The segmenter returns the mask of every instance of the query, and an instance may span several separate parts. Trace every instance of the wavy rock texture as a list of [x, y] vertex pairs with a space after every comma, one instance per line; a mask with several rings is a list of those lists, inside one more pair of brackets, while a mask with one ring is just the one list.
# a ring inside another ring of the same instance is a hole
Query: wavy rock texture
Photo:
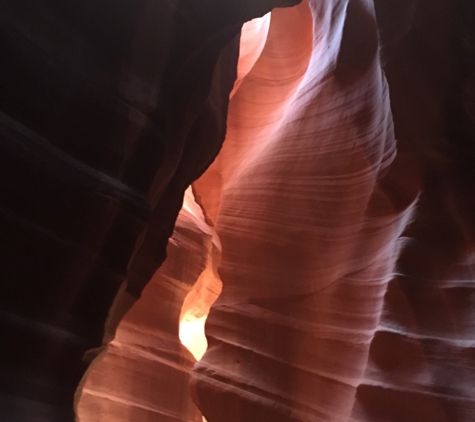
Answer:
[[390, 283], [382, 319], [372, 344], [364, 382], [358, 389], [354, 420], [368, 422], [390, 421], [401, 422], [431, 421], [444, 422], [469, 422], [475, 418], [475, 359], [473, 338], [473, 282], [474, 266], [473, 255], [475, 240], [474, 199], [475, 176], [473, 171], [475, 122], [472, 112], [473, 97], [470, 93], [475, 72], [475, 31], [472, 24], [475, 8], [471, 2], [427, 1], [393, 3], [383, 0], [376, 2], [381, 31], [385, 69], [391, 91], [391, 101], [400, 150], [412, 152], [420, 164], [423, 176], [422, 193], [415, 220], [403, 236], [405, 245], [397, 266], [397, 275]]
[[226, 141], [218, 159], [195, 185], [199, 197], [222, 242], [222, 259], [219, 271], [223, 284], [223, 291], [209, 314], [206, 331], [210, 347], [193, 372], [193, 393], [196, 402], [209, 422], [270, 420], [275, 421], [340, 421], [350, 418], [357, 387], [363, 380], [371, 342], [378, 324], [388, 281], [391, 277], [400, 246], [398, 239], [410, 218], [419, 189], [417, 165], [407, 153], [397, 157], [387, 85], [379, 64], [376, 22], [372, 8], [363, 1], [310, 1], [293, 9], [272, 12], [267, 43], [260, 57], [231, 100]]
[[192, 402], [188, 392], [189, 373], [195, 360], [179, 341], [179, 322], [183, 301], [205, 269], [212, 253], [212, 234], [205, 224], [200, 208], [194, 202], [190, 192], [178, 217], [174, 233], [167, 248], [168, 258], [144, 290], [142, 299], [134, 305], [120, 324], [113, 340], [100, 357], [90, 367], [78, 403], [78, 419], [82, 422], [97, 422], [109, 420], [116, 422], [125, 422], [139, 420], [167, 422], [202, 422], [201, 414]]
[[[384, 81], [378, 84], [379, 70], [368, 65], [373, 57], [374, 18], [367, 14], [363, 3], [349, 2], [342, 33], [331, 29], [344, 2], [311, 3], [316, 32], [339, 45], [338, 58], [325, 69], [325, 55], [321, 56], [315, 42], [308, 70], [304, 78], [281, 122], [259, 120], [259, 126], [247, 124], [265, 108], [259, 100], [266, 97], [262, 91], [251, 100], [243, 100], [247, 81], [253, 79], [253, 68], [230, 103], [228, 136], [221, 155], [196, 186], [223, 242], [223, 293], [210, 314], [208, 325], [210, 349], [194, 374], [195, 399], [210, 421], [229, 420], [229, 411], [236, 421], [268, 420], [381, 422], [472, 421], [475, 413], [473, 356], [473, 247], [474, 243], [473, 192], [475, 179], [473, 171], [474, 143], [473, 83], [475, 71], [473, 6], [463, 2], [392, 2], [380, 0], [376, 2], [385, 72], [388, 78], [399, 152], [387, 171], [383, 170], [386, 157], [375, 151], [384, 146], [390, 154], [394, 147]], [[367, 181], [349, 192], [338, 182], [338, 160], [345, 162], [344, 150], [350, 163], [363, 163], [358, 173], [347, 172], [343, 179]], [[268, 42], [255, 67], [263, 66], [277, 23], [272, 19]], [[358, 227], [358, 198], [365, 209], [362, 226]], [[298, 49], [294, 49], [295, 57], [287, 57], [292, 64], [301, 63]], [[218, 396], [226, 404], [223, 409], [211, 406]], [[344, 129], [349, 120], [354, 124], [356, 136]], [[315, 168], [305, 174], [305, 160], [313, 161]], [[417, 209], [409, 209], [420, 190], [421, 194]], [[368, 161], [358, 161], [360, 144]], [[266, 82], [272, 81], [274, 68], [269, 67]], [[346, 220], [356, 231], [344, 233]], [[338, 275], [328, 276], [321, 270], [333, 269]], [[391, 271], [400, 250], [395, 277]], [[356, 248], [345, 257], [345, 245]], [[331, 147], [338, 149], [339, 157], [332, 156]], [[338, 199], [345, 214], [338, 214]], [[413, 220], [404, 231], [410, 212]], [[332, 133], [337, 131], [339, 143], [333, 140]], [[323, 18], [329, 9], [333, 20]], [[238, 165], [231, 158], [241, 154]], [[391, 279], [384, 300], [385, 284]], [[335, 116], [328, 110], [333, 102]], [[364, 269], [351, 267], [368, 263]], [[337, 226], [330, 224], [339, 215]], [[247, 156], [248, 148], [256, 148]]]
[[[353, 421], [357, 422], [470, 421], [474, 413], [472, 386], [471, 295], [472, 203], [470, 199], [471, 180], [455, 142], [465, 138], [453, 132], [454, 114], [442, 119], [447, 97], [470, 118], [471, 78], [467, 76], [465, 94], [453, 99], [453, 84], [460, 82], [460, 71], [441, 69], [438, 85], [422, 88], [408, 75], [417, 75], [417, 66], [427, 66], [423, 58], [411, 59], [409, 51], [417, 41], [417, 16], [427, 10], [404, 2], [396, 9], [383, 1], [377, 3], [385, 69], [393, 92], [391, 99], [399, 141], [397, 154], [387, 85], [379, 64], [375, 16], [365, 2], [306, 2], [293, 9], [277, 11], [245, 27], [237, 78], [231, 95], [226, 140], [217, 159], [193, 187], [209, 226], [200, 221], [199, 229], [213, 237], [204, 269], [185, 299], [179, 318], [177, 307], [160, 318], [171, 323], [177, 349], [177, 322], [201, 325], [210, 306], [220, 292], [220, 275], [225, 286], [206, 323], [209, 349], [193, 374], [193, 397], [208, 421]], [[88, 381], [95, 390], [84, 389], [91, 396], [83, 402], [91, 410], [107, 404], [99, 390], [109, 391], [114, 379], [101, 379], [113, 367], [96, 366]], [[138, 382], [144, 364], [141, 357], [120, 375], [129, 383]], [[181, 366], [181, 380], [173, 389], [182, 404], [188, 400], [184, 386], [190, 363]], [[138, 391], [135, 397], [164, 409], [163, 395], [149, 396]], [[443, 50], [437, 53], [446, 61], [457, 62], [461, 57]], [[153, 310], [154, 303], [141, 299], [136, 309]], [[170, 256], [164, 268], [185, 252], [185, 246]], [[115, 340], [101, 365], [114, 358]], [[118, 340], [129, 325], [127, 316], [118, 331]], [[157, 389], [163, 388], [163, 378], [154, 376]], [[173, 414], [186, 419], [186, 406]], [[142, 332], [136, 343], [154, 336]], [[136, 328], [147, 320], [143, 316], [136, 318]], [[441, 125], [432, 125], [434, 116], [441, 116]], [[159, 270], [147, 291], [161, 278]], [[401, 20], [387, 19], [388, 10]], [[156, 319], [154, 331], [164, 334]], [[199, 358], [205, 347], [202, 343], [195, 357]], [[86, 417], [92, 421], [99, 413], [95, 411]], [[413, 205], [422, 191], [417, 210]], [[439, 83], [449, 74], [453, 80]], [[471, 134], [468, 121], [463, 128]]]
[[[0, 419], [11, 422], [40, 421], [72, 422], [74, 393], [89, 363], [82, 359], [86, 351], [93, 349], [86, 357], [91, 359], [111, 337], [117, 324], [165, 259], [165, 249], [182, 204], [184, 191], [211, 164], [224, 139], [228, 101], [236, 76], [239, 31], [245, 21], [267, 14], [273, 7], [294, 5], [294, 0], [192, 1], [125, 0], [120, 2], [80, 0], [8, 0], [0, 2], [0, 250], [0, 330], [2, 334], [0, 354]], [[118, 314], [111, 314], [106, 328], [106, 321], [111, 305]]]
[[[17, 0], [0, 2], [0, 200], [0, 308], [0, 419], [12, 422], [72, 422], [74, 390], [80, 422], [122, 421], [199, 422], [203, 414], [209, 422], [470, 422], [474, 419], [473, 284], [475, 156], [475, 6], [464, 0], [334, 0], [307, 0], [293, 8], [269, 10], [298, 3], [286, 0], [102, 1]], [[202, 330], [207, 313], [208, 350], [190, 373], [195, 360], [178, 338], [200, 358], [207, 344], [187, 330], [194, 325]], [[238, 59], [238, 35], [242, 22], [261, 16], [244, 26]], [[193, 185], [182, 206], [185, 189], [202, 174]]]
[[250, 157], [254, 156], [256, 150], [265, 144], [271, 133], [279, 126], [288, 111], [291, 100], [307, 68], [312, 50], [312, 22], [308, 5], [305, 1], [300, 5], [291, 9], [273, 11], [265, 45], [258, 59], [254, 64], [251, 71], [239, 84], [239, 88], [234, 94], [229, 106], [226, 137], [219, 155], [202, 177], [193, 185], [196, 196], [202, 205], [209, 223], [214, 226], [219, 211], [222, 193], [242, 169], [247, 167]]

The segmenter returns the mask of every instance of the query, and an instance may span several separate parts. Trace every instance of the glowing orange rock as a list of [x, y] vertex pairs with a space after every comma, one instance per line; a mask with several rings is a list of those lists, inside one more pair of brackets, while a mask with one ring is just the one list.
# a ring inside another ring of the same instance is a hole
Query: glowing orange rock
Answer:
[[138, 420], [163, 422], [167, 421], [202, 422], [201, 414], [192, 402], [188, 392], [189, 371], [196, 360], [179, 341], [179, 323], [183, 300], [208, 264], [212, 236], [204, 221], [200, 208], [194, 203], [191, 192], [188, 192], [176, 225], [175, 233], [168, 246], [168, 259], [146, 287], [140, 300], [136, 302], [120, 324], [114, 339], [90, 367], [78, 407], [79, 422], [102, 422], [108, 420], [116, 422]]
[[[411, 158], [402, 156], [397, 161], [387, 86], [379, 64], [376, 25], [371, 8], [363, 1], [311, 1], [293, 9], [273, 12], [267, 42], [261, 56], [232, 99], [230, 107], [228, 135], [220, 157], [195, 187], [208, 217], [215, 225], [222, 244], [222, 259], [219, 271], [224, 289], [211, 310], [206, 326], [209, 348], [192, 373], [194, 399], [209, 422], [259, 422], [346, 421], [351, 413], [357, 388], [364, 376], [369, 349], [382, 310], [384, 294], [397, 256], [397, 240], [410, 218], [419, 187]], [[267, 46], [278, 40], [282, 55], [277, 63], [273, 62]], [[273, 78], [288, 71], [287, 78]]]

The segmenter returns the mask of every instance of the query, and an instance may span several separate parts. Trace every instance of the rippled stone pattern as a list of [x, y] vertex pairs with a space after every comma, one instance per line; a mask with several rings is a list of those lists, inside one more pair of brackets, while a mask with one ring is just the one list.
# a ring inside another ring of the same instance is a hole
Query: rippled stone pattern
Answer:
[[[297, 1], [250, 0], [106, 1], [8, 0], [0, 3], [0, 245], [0, 419], [9, 421], [72, 422], [74, 397], [79, 422], [199, 422], [203, 414], [209, 422], [473, 422], [475, 415], [473, 254], [475, 241], [475, 105], [475, 6], [464, 0], [307, 0], [292, 8], [270, 10], [277, 6], [293, 6]], [[192, 333], [191, 326], [202, 331], [205, 318], [207, 341]]]
[[[105, 320], [117, 323], [124, 314], [109, 314], [111, 308], [127, 311], [165, 259], [165, 251], [188, 185], [202, 174], [216, 156], [224, 139], [228, 100], [235, 81], [240, 29], [244, 22], [267, 13], [275, 6], [293, 6], [294, 0], [165, 1], [157, 0], [5, 0], [0, 3], [0, 328], [0, 419], [12, 422], [49, 421], [68, 422], [74, 420], [73, 405], [75, 391], [91, 359], [111, 337]], [[120, 287], [126, 286], [124, 295], [117, 297]]]
[[210, 261], [213, 245], [211, 231], [207, 228], [200, 208], [194, 203], [192, 193], [188, 192], [167, 249], [168, 258], [145, 288], [141, 299], [134, 304], [119, 325], [113, 339], [90, 367], [78, 398], [78, 416], [80, 422], [97, 422], [109, 420], [116, 422], [127, 422], [134, 420], [169, 422], [202, 422], [201, 414], [191, 400], [188, 390], [189, 374], [195, 360], [179, 339], [179, 320], [185, 298], [202, 274]]
[[[279, 10], [272, 13], [267, 42], [258, 60], [231, 99], [226, 140], [218, 158], [195, 186], [204, 208], [214, 223], [222, 245], [222, 258], [219, 270], [224, 289], [212, 308], [207, 321], [208, 350], [193, 372], [193, 392], [195, 400], [209, 422], [269, 420], [278, 421], [341, 421], [350, 418], [357, 387], [363, 380], [370, 346], [383, 308], [384, 295], [394, 267], [400, 245], [398, 239], [411, 217], [419, 189], [417, 168], [409, 155], [397, 156], [387, 84], [378, 59], [377, 25], [373, 11], [364, 1], [310, 1], [290, 10]], [[219, 183], [210, 183], [206, 177], [218, 179]]]

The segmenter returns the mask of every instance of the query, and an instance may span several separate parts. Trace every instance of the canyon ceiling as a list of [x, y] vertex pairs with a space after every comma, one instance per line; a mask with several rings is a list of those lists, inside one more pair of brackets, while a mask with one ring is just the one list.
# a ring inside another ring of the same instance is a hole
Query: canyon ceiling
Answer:
[[461, 0], [1, 0], [0, 13], [0, 421], [11, 422], [183, 422], [229, 422], [473, 422], [475, 418], [475, 1]]

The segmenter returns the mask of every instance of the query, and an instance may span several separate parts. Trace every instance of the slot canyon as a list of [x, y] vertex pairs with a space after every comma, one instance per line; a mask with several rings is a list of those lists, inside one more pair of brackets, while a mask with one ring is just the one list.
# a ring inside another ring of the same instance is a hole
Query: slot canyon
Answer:
[[0, 0], [0, 422], [475, 422], [475, 2], [470, 0]]

